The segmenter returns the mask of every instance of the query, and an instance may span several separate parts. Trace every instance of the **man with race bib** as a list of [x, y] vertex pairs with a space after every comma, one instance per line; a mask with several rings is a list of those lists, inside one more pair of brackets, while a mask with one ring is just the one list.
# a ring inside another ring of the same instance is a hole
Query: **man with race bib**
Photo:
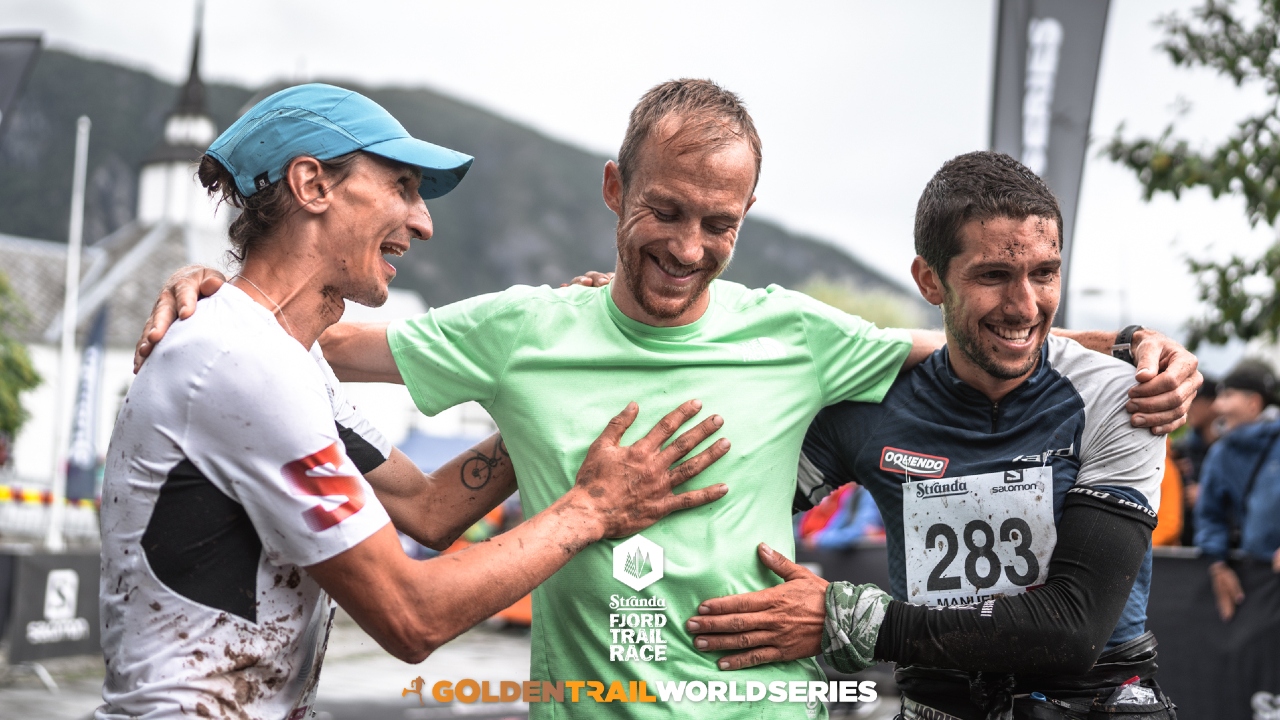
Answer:
[[1172, 706], [1155, 685], [1155, 638], [1144, 628], [1151, 573], [1150, 533], [1155, 526], [1164, 459], [1163, 438], [1131, 426], [1126, 400], [1134, 375], [1127, 343], [1137, 328], [1125, 329], [1111, 358], [1049, 333], [1061, 291], [1061, 215], [1055, 198], [1039, 177], [1007, 155], [980, 151], [952, 159], [935, 174], [918, 203], [912, 273], [924, 298], [943, 309], [948, 344], [895, 382], [881, 404], [846, 402], [822, 410], [806, 436], [798, 477], [796, 508], [810, 508], [836, 487], [854, 481], [870, 490], [886, 522], [891, 592], [871, 585], [828, 583], [762, 547], [760, 557], [788, 583], [762, 592], [707, 601], [687, 624], [704, 650], [755, 648], [721, 660], [736, 669], [763, 660], [818, 651], [837, 670], [854, 673], [880, 660], [897, 662], [903, 718], [1085, 717], [1091, 708], [1155, 718], [1173, 717]]

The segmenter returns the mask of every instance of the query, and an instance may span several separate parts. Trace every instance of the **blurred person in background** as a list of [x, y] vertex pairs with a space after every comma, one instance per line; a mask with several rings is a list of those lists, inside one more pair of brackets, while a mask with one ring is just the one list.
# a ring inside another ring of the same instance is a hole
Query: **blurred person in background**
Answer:
[[1219, 415], [1215, 407], [1218, 391], [1218, 381], [1214, 378], [1206, 376], [1203, 384], [1192, 402], [1188, 411], [1186, 430], [1172, 442], [1172, 452], [1187, 485], [1198, 483], [1202, 465], [1210, 447], [1217, 438], [1219, 433], [1216, 425]]
[[1161, 485], [1161, 500], [1157, 514], [1157, 525], [1152, 534], [1152, 546], [1177, 546], [1182, 544], [1182, 536], [1184, 521], [1184, 493], [1183, 476], [1172, 455], [1172, 441], [1166, 437], [1166, 457]]
[[[859, 541], [871, 538], [884, 538], [884, 525], [874, 501], [864, 487], [853, 483], [842, 487], [829, 497], [834, 503], [834, 512], [829, 513], [826, 522], [802, 536], [801, 543], [809, 549], [836, 550], [849, 548]], [[816, 512], [820, 508], [815, 508], [809, 512]]]
[[1219, 435], [1216, 426], [1218, 414], [1214, 407], [1217, 394], [1217, 380], [1206, 376], [1204, 382], [1189, 409], [1186, 430], [1171, 443], [1169, 456], [1181, 474], [1183, 486], [1183, 518], [1180, 543], [1185, 546], [1193, 546], [1195, 528], [1194, 517], [1199, 491], [1199, 483], [1201, 468], [1210, 447]]
[[[1218, 611], [1224, 622], [1232, 619], [1245, 596], [1240, 574], [1263, 565], [1273, 574], [1280, 573], [1280, 442], [1280, 413], [1276, 408], [1276, 377], [1272, 369], [1261, 361], [1245, 359], [1220, 384], [1214, 406], [1221, 419], [1222, 438], [1209, 449], [1201, 470], [1199, 497], [1196, 512], [1196, 544], [1212, 562], [1209, 571]], [[1228, 552], [1239, 547], [1241, 559], [1228, 564]]]
[[851, 492], [854, 485], [850, 484], [824, 497], [816, 506], [795, 515], [795, 538], [798, 545], [803, 545], [811, 549], [815, 546], [811, 544], [812, 537], [825, 528], [830, 522], [839, 509], [840, 502], [845, 493]]

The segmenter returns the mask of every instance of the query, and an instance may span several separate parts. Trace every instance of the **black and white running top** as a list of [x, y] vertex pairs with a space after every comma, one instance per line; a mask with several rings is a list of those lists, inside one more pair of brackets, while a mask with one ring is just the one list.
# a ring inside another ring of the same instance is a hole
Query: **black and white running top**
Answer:
[[[1051, 334], [1044, 343], [1037, 368], [1028, 379], [995, 404], [951, 371], [948, 347], [938, 350], [914, 369], [899, 376], [880, 404], [844, 402], [822, 410], [806, 435], [798, 476], [796, 509], [809, 509], [831, 490], [849, 482], [860, 482], [872, 494], [885, 522], [892, 596], [897, 600], [934, 607], [973, 607], [997, 597], [1016, 595], [1042, 586], [1047, 578], [1065, 502], [1070, 494], [1085, 494], [1146, 516], [1154, 526], [1164, 468], [1164, 440], [1132, 425], [1125, 406], [1135, 375], [1130, 365]], [[1127, 593], [1128, 599], [1106, 646], [1108, 650], [1143, 634], [1152, 569], [1148, 529], [1144, 559], [1131, 586], [1110, 591]]]
[[332, 601], [301, 568], [329, 559], [362, 542], [390, 521], [363, 476], [386, 459], [391, 445], [347, 403], [339, 384], [316, 345], [309, 351], [284, 332], [271, 313], [229, 283], [201, 303], [193, 317], [175, 324], [142, 368], [125, 399], [108, 451], [102, 501], [101, 623], [107, 670], [98, 720], [169, 717], [302, 718], [310, 714], [331, 618]]

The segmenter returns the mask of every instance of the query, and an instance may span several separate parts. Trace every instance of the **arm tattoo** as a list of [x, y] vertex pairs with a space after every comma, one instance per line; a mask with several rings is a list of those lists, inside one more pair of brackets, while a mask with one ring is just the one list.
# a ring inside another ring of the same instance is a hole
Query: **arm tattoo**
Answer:
[[504, 458], [509, 458], [509, 454], [500, 436], [494, 443], [491, 457], [478, 450], [472, 450], [475, 456], [465, 461], [462, 466], [460, 474], [462, 483], [471, 490], [479, 490], [484, 488], [491, 480], [493, 469], [499, 465]]

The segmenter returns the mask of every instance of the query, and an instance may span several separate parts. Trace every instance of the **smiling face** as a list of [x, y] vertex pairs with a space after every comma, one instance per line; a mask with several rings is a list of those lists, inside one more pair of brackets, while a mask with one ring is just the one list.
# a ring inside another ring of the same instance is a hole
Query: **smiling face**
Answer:
[[332, 284], [326, 286], [325, 291], [367, 306], [377, 307], [385, 303], [388, 295], [388, 285], [396, 274], [395, 268], [386, 260], [386, 256], [400, 256], [408, 250], [412, 239], [429, 239], [433, 231], [432, 221], [418, 190], [420, 173], [416, 168], [362, 153], [349, 176], [333, 188], [332, 216], [326, 218], [329, 250], [335, 272]]
[[756, 158], [745, 140], [700, 148], [695, 138], [684, 138], [665, 121], [644, 141], [639, 162], [624, 190], [616, 163], [606, 164], [604, 187], [605, 202], [618, 216], [617, 238], [618, 262], [611, 291], [614, 301], [626, 316], [653, 326], [680, 326], [696, 321], [705, 311], [709, 302], [708, 286], [729, 263], [741, 222], [752, 203], [756, 174]]
[[958, 377], [996, 401], [1026, 379], [1034, 370], [1060, 300], [1061, 259], [1056, 221], [1036, 215], [1020, 220], [1003, 217], [969, 221], [960, 228], [961, 252], [952, 258], [942, 279], [918, 256], [912, 270], [926, 299], [942, 306], [951, 362]]

